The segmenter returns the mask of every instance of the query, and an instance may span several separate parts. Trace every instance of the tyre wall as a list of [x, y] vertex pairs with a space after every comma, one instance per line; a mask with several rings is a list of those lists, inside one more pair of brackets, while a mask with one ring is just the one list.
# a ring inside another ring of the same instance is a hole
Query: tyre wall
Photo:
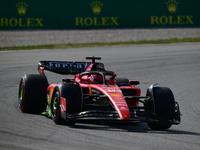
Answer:
[[42, 0], [1, 0], [0, 11], [0, 29], [87, 29], [110, 28], [157, 28], [180, 27], [200, 27], [200, 10], [199, 8], [200, 4], [200, 0], [150, 0], [96, 0], [98, 1], [92, 0]]

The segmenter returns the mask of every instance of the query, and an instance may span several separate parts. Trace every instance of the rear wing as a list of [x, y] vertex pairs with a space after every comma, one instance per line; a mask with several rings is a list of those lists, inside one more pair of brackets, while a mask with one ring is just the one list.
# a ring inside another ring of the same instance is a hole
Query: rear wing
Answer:
[[[44, 70], [47, 70], [55, 73], [67, 75], [75, 75], [75, 74], [84, 72], [87, 68], [88, 67], [93, 63], [89, 62], [80, 62], [64, 61], [39, 61], [38, 66], [38, 70], [40, 74], [44, 75]], [[99, 68], [103, 68], [104, 70], [104, 64], [102, 63], [95, 63], [96, 67]]]

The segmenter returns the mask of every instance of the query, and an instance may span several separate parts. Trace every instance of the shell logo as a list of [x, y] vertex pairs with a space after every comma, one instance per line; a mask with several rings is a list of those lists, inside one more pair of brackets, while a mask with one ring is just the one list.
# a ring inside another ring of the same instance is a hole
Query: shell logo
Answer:
[[111, 94], [111, 96], [116, 97], [121, 97], [123, 95], [117, 94]]

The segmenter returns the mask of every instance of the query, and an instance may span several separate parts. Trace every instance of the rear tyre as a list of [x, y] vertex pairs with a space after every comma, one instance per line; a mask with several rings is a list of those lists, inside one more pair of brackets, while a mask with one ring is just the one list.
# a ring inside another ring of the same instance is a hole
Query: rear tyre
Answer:
[[[155, 113], [169, 120], [170, 120], [174, 119], [175, 111], [175, 102], [174, 97], [172, 92], [169, 88], [165, 87], [154, 87], [153, 91], [154, 95], [155, 105]], [[147, 123], [150, 128], [153, 129], [158, 130], [162, 130], [169, 129], [172, 125], [173, 124], [167, 123], [163, 123], [159, 124], [155, 123]]]
[[[56, 124], [62, 124], [73, 125], [76, 123], [67, 119], [67, 115], [73, 114], [75, 113], [79, 113], [81, 110], [81, 106], [82, 102], [81, 99], [81, 95], [79, 87], [73, 84], [66, 83], [62, 83], [61, 90], [61, 92], [60, 92], [58, 87], [55, 88], [53, 98], [52, 96], [51, 105], [51, 110], [52, 118]], [[66, 99], [66, 114], [65, 118], [62, 118], [61, 116], [60, 103], [60, 99], [61, 97]]]
[[48, 86], [48, 83], [46, 77], [41, 75], [35, 75], [29, 74], [31, 75], [25, 75], [21, 78], [19, 86], [18, 101], [19, 107], [22, 112], [27, 113], [40, 113], [45, 110], [47, 105], [46, 90]]

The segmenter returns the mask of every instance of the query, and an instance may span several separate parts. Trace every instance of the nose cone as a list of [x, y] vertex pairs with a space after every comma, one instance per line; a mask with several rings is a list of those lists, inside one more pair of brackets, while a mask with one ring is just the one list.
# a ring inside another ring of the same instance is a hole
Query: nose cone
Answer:
[[126, 120], [130, 120], [131, 118], [130, 119], [130, 114], [128, 106], [120, 106], [118, 109], [118, 114], [119, 114], [121, 119]]

